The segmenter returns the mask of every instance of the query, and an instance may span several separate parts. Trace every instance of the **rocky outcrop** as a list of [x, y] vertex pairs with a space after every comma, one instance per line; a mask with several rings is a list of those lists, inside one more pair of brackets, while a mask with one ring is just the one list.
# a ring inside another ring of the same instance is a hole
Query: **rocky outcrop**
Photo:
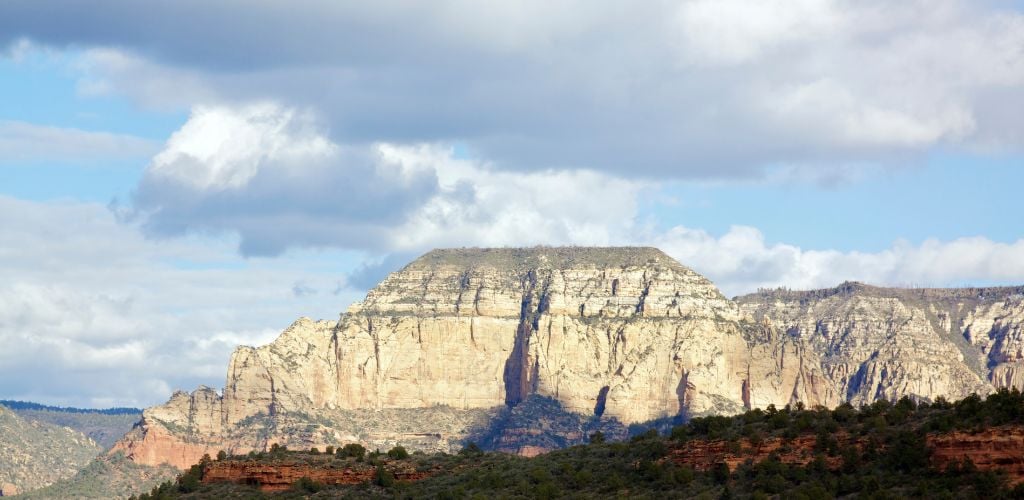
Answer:
[[[741, 464], [749, 460], [755, 464], [772, 457], [783, 463], [798, 465], [806, 465], [819, 458], [828, 469], [837, 470], [843, 465], [843, 459], [838, 454], [828, 455], [815, 450], [818, 437], [804, 434], [788, 439], [773, 437], [763, 439], [754, 444], [748, 439], [741, 439], [733, 443], [723, 440], [694, 439], [672, 448], [664, 460], [681, 465], [686, 465], [698, 471], [709, 471], [718, 464], [725, 463], [732, 472]], [[1001, 426], [974, 433], [954, 432], [927, 435], [925, 439], [926, 447], [930, 450], [929, 461], [934, 470], [945, 471], [951, 466], [959, 467], [968, 459], [979, 471], [999, 471], [1005, 473], [1011, 485], [1024, 482], [1024, 428], [1017, 426]], [[832, 435], [838, 448], [851, 447], [862, 453], [869, 442], [865, 437], [853, 437], [844, 433]]]
[[586, 418], [587, 423], [558, 424], [543, 432], [521, 425], [492, 431], [494, 447], [525, 453], [583, 441], [591, 428], [620, 429], [629, 424], [792, 404], [834, 406], [842, 402], [868, 403], [880, 398], [953, 399], [1021, 382], [1021, 289], [895, 290], [852, 284], [814, 292], [771, 291], [728, 300], [706, 279], [653, 248], [436, 249], [391, 275], [334, 321], [298, 320], [267, 346], [238, 348], [231, 358], [223, 392], [203, 387], [193, 393], [176, 393], [166, 405], [145, 410], [143, 422], [116, 447], [141, 463], [169, 462], [182, 467], [206, 452], [264, 450], [275, 442], [301, 448], [356, 442], [383, 449], [398, 442], [415, 449], [452, 451], [493, 424], [504, 412], [534, 397], [551, 399], [563, 411]]
[[[305, 478], [326, 485], [342, 485], [357, 484], [371, 481], [375, 478], [376, 468], [367, 464], [349, 464], [340, 466], [331, 464], [315, 464], [295, 462], [268, 463], [252, 461], [219, 461], [209, 463], [204, 467], [202, 482], [207, 484], [225, 482], [255, 486], [266, 492], [285, 491], [300, 479]], [[387, 462], [384, 467], [399, 481], [417, 481], [430, 476], [437, 471], [418, 471], [410, 466], [401, 463]]]
[[959, 399], [973, 393], [986, 394], [999, 387], [1023, 388], [1021, 324], [1024, 320], [1024, 288], [942, 289], [899, 289], [874, 287], [857, 283], [847, 283], [833, 289], [806, 292], [768, 291], [737, 298], [742, 310], [757, 321], [772, 325], [807, 352], [816, 353], [827, 385], [833, 386], [841, 400], [864, 405], [880, 398], [894, 400], [904, 395], [926, 400], [939, 398]]
[[931, 462], [939, 470], [945, 470], [951, 465], [958, 466], [968, 459], [980, 471], [996, 470], [1005, 472], [1011, 484], [1024, 483], [1024, 428], [1017, 426], [1004, 426], [973, 433], [959, 432], [929, 436], [927, 442], [932, 451]]

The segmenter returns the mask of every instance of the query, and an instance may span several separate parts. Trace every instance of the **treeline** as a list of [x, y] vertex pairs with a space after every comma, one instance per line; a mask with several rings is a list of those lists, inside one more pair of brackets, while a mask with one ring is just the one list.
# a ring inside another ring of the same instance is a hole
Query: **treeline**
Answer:
[[119, 407], [104, 409], [92, 409], [69, 407], [51, 406], [30, 402], [7, 400], [0, 400], [0, 404], [14, 410], [39, 410], [70, 413], [82, 413], [112, 415], [126, 415], [141, 414], [142, 410], [137, 408]]
[[[977, 431], [1003, 425], [1024, 425], [1024, 397], [1017, 390], [1003, 390], [984, 398], [973, 395], [960, 401], [915, 402], [907, 397], [896, 402], [882, 401], [858, 409], [846, 404], [834, 409], [808, 408], [802, 405], [752, 410], [739, 415], [696, 418], [662, 435], [653, 429], [626, 442], [607, 442], [596, 432], [588, 443], [530, 458], [484, 452], [470, 442], [460, 454], [352, 453], [335, 449], [334, 455], [278, 449], [246, 457], [218, 456], [223, 460], [271, 461], [285, 459], [332, 464], [360, 459], [382, 471], [396, 461], [419, 470], [438, 472], [417, 482], [394, 481], [378, 474], [374, 480], [355, 485], [329, 486], [304, 478], [287, 491], [268, 495], [252, 485], [202, 483], [203, 467], [195, 467], [174, 482], [166, 483], [142, 497], [147, 499], [240, 497], [310, 498], [592, 498], [597, 497], [664, 498], [934, 498], [981, 499], [1024, 498], [1024, 486], [1012, 484], [1003, 472], [980, 470], [968, 460], [951, 463], [940, 469], [933, 466], [926, 436], [955, 430]], [[699, 467], [680, 450], [724, 440], [735, 458], [732, 468], [723, 459], [707, 467]], [[782, 449], [754, 459], [756, 444], [770, 438], [783, 442]], [[798, 442], [811, 457], [807, 463], [788, 460], [784, 453]]]

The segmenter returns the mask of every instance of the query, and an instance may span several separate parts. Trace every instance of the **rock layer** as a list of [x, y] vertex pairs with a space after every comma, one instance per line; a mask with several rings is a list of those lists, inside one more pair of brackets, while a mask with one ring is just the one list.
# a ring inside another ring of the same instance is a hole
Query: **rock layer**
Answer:
[[[817, 292], [763, 292], [729, 301], [708, 280], [654, 248], [436, 249], [391, 275], [334, 321], [298, 320], [268, 346], [238, 348], [232, 356], [223, 393], [207, 388], [175, 394], [167, 404], [146, 410], [141, 424], [116, 447], [142, 463], [169, 462], [181, 467], [218, 448], [237, 453], [265, 449], [275, 442], [304, 447], [359, 441], [374, 447], [400, 443], [415, 448], [451, 451], [488, 424], [487, 419], [534, 396], [554, 400], [563, 411], [619, 425], [796, 403], [831, 406], [848, 401], [858, 404], [906, 395], [921, 399], [953, 398], [1024, 382], [1024, 343], [1021, 328], [1024, 306], [1020, 289], [894, 290], [851, 284]], [[553, 441], [571, 444], [585, 439], [581, 432], [563, 432]], [[545, 446], [553, 440], [517, 441], [518, 447]]]

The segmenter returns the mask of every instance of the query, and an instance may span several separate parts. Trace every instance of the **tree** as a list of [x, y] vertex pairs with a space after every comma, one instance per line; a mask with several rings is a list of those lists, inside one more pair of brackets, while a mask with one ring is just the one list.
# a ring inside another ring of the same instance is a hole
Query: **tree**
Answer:
[[589, 442], [592, 444], [601, 444], [605, 443], [605, 435], [601, 431], [597, 431], [589, 436]]
[[386, 488], [393, 486], [395, 482], [395, 478], [393, 474], [389, 471], [384, 468], [383, 465], [378, 465], [376, 469], [374, 483], [379, 486]]
[[400, 445], [397, 445], [391, 449], [387, 453], [388, 457], [394, 459], [400, 460], [409, 458], [409, 454], [405, 448]]
[[472, 456], [479, 455], [483, 453], [482, 449], [474, 442], [469, 442], [459, 451], [460, 455], [468, 456]]
[[338, 457], [342, 458], [349, 457], [353, 457], [362, 460], [366, 453], [366, 448], [360, 444], [356, 443], [348, 443], [344, 447], [337, 449], [336, 453]]
[[224, 450], [220, 450], [217, 454], [217, 459], [218, 461], [222, 461], [227, 459], [227, 455], [225, 451]]

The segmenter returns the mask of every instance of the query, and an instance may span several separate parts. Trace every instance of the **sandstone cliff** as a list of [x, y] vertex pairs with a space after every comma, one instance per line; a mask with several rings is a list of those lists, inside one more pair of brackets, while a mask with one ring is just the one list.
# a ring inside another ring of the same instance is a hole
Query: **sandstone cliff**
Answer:
[[857, 404], [907, 395], [923, 399], [957, 398], [998, 385], [1017, 385], [1024, 379], [1020, 323], [1024, 309], [1019, 289], [894, 292], [854, 284], [817, 292], [769, 292], [728, 300], [708, 280], [653, 248], [436, 249], [391, 275], [334, 321], [298, 320], [270, 345], [238, 348], [232, 356], [223, 393], [204, 387], [193, 393], [176, 393], [166, 405], [145, 410], [142, 422], [114, 448], [140, 463], [185, 466], [220, 449], [236, 453], [265, 449], [275, 442], [301, 448], [358, 441], [382, 449], [399, 442], [412, 448], [451, 451], [530, 397], [549, 398], [565, 412], [595, 421], [552, 418], [549, 422], [576, 422], [569, 427], [552, 429], [535, 445], [510, 435], [493, 439], [529, 450], [550, 443], [581, 443], [588, 429], [713, 413], [735, 413], [746, 408], [797, 403], [832, 406], [847, 400]]
[[745, 313], [779, 331], [806, 352], [818, 353], [823, 374], [842, 400], [864, 405], [880, 398], [894, 400], [905, 395], [927, 400], [938, 398], [959, 399], [971, 393], [986, 394], [999, 387], [1023, 387], [1021, 326], [1024, 321], [1024, 288], [906, 289], [883, 288], [854, 283], [846, 283], [833, 289], [806, 292], [768, 291], [741, 297], [737, 301]]

